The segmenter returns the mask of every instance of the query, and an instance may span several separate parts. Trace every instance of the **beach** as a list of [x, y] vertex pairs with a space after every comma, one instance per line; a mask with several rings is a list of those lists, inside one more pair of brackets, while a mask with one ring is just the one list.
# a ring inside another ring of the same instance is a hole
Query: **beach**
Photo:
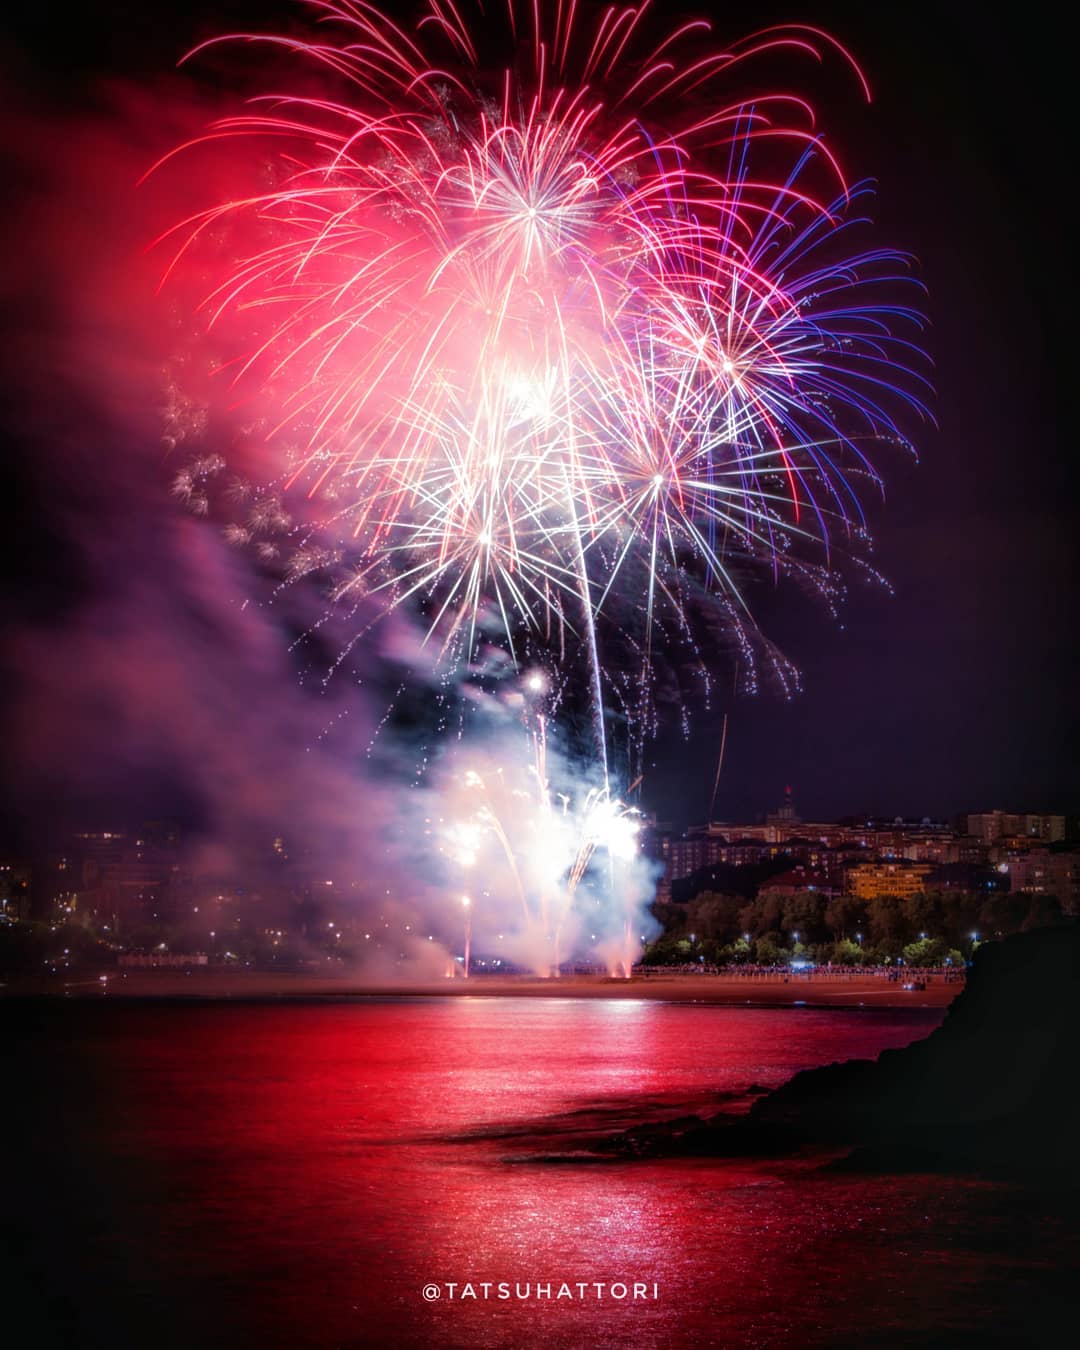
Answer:
[[195, 970], [154, 970], [114, 971], [104, 975], [76, 971], [14, 980], [0, 987], [0, 997], [115, 998], [217, 1000], [303, 1000], [410, 997], [643, 999], [670, 1002], [724, 1005], [899, 1008], [947, 1006], [964, 986], [960, 981], [946, 983], [942, 975], [931, 975], [923, 989], [908, 989], [879, 975], [831, 975], [825, 972], [739, 976], [702, 974], [638, 975], [624, 980], [598, 975], [565, 975], [556, 979], [475, 974], [470, 977], [418, 982], [395, 979], [377, 981], [357, 975], [245, 971]]

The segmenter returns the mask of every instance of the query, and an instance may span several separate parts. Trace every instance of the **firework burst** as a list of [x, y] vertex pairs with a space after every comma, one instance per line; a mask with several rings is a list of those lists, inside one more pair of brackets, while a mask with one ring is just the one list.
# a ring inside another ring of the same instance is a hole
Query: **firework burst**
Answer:
[[866, 186], [847, 184], [802, 98], [778, 91], [740, 92], [750, 71], [776, 51], [833, 57], [866, 90], [858, 68], [828, 35], [802, 25], [769, 29], [723, 50], [710, 50], [707, 24], [696, 20], [659, 34], [648, 4], [587, 14], [572, 0], [468, 17], [450, 0], [433, 0], [409, 32], [363, 0], [312, 0], [320, 41], [250, 34], [218, 40], [265, 45], [317, 71], [331, 93], [266, 96], [181, 149], [254, 138], [273, 166], [272, 186], [214, 203], [173, 227], [171, 272], [207, 249], [224, 224], [244, 243], [204, 296], [208, 323], [233, 335], [232, 379], [265, 390], [275, 412], [268, 442], [286, 434], [299, 446], [287, 485], [317, 503], [299, 554], [348, 558], [335, 598], [374, 597], [384, 612], [405, 604], [423, 616], [436, 653], [468, 663], [495, 626], [513, 656], [571, 636], [587, 655], [600, 750], [604, 750], [601, 628], [617, 607], [622, 642], [636, 654], [635, 693], [623, 701], [643, 727], [654, 644], [672, 629], [689, 632], [689, 600], [711, 594], [742, 635], [752, 630], [741, 579], [755, 571], [829, 578], [832, 554], [864, 536], [860, 489], [880, 483], [870, 453], [878, 441], [905, 442], [903, 423], [926, 415], [917, 307], [902, 297], [912, 286], [904, 256], [860, 243]]

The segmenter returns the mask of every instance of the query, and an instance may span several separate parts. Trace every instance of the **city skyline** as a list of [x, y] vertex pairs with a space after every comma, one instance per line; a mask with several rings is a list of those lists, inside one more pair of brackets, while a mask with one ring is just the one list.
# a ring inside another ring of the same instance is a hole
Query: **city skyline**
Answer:
[[[970, 812], [951, 819], [842, 817], [834, 821], [803, 819], [789, 786], [779, 807], [753, 821], [707, 821], [681, 828], [651, 816], [641, 818], [635, 845], [652, 869], [652, 905], [671, 902], [674, 883], [684, 883], [674, 898], [688, 899], [686, 882], [716, 869], [729, 878], [750, 877], [761, 865], [784, 864], [787, 890], [895, 898], [938, 890], [1053, 891], [1069, 913], [1080, 903], [1080, 822], [1063, 814], [1003, 811]], [[127, 923], [182, 918], [197, 898], [223, 900], [242, 910], [266, 895], [347, 906], [335, 914], [363, 927], [371, 905], [396, 905], [398, 888], [376, 886], [309, 851], [302, 837], [286, 834], [269, 839], [237, 871], [234, 860], [205, 855], [198, 835], [187, 835], [176, 821], [153, 820], [131, 827], [57, 834], [37, 851], [0, 853], [3, 908], [9, 918], [73, 921], [94, 927], [126, 895]]]
[[[793, 820], [802, 826], [815, 824], [887, 827], [893, 824], [953, 829], [966, 820], [997, 817], [1009, 820], [1054, 820], [1062, 822], [1061, 831], [1055, 838], [1070, 838], [1080, 832], [1080, 814], [1036, 804], [1003, 806], [981, 803], [979, 807], [936, 813], [916, 810], [903, 813], [845, 810], [832, 815], [805, 810], [793, 784], [787, 784], [760, 810], [726, 815], [709, 811], [705, 802], [695, 814], [680, 818], [662, 809], [641, 809], [637, 812], [649, 828], [662, 828], [674, 834], [705, 830], [711, 827], [729, 831], [743, 826], [757, 828], [782, 818], [785, 806], [797, 810]], [[0, 837], [0, 853], [9, 858], [62, 849], [64, 844], [79, 840], [100, 839], [134, 843], [137, 835], [164, 829], [189, 846], [198, 844], [201, 832], [198, 822], [175, 815], [142, 816], [136, 811], [127, 816], [102, 818], [98, 812], [70, 819], [53, 817], [29, 832], [10, 831], [8, 838]], [[299, 842], [284, 821], [264, 837], [267, 846], [280, 830], [294, 842]]]

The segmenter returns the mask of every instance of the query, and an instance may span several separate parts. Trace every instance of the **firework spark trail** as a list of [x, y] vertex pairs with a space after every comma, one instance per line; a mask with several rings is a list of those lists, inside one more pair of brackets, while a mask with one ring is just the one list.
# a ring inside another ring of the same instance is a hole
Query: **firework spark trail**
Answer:
[[[496, 891], [506, 877], [522, 911], [517, 917], [506, 913], [490, 890], [471, 894], [477, 922], [492, 924], [485, 910], [491, 908], [511, 945], [503, 948], [545, 975], [557, 976], [585, 921], [598, 930], [613, 927], [623, 934], [622, 942], [605, 950], [604, 961], [612, 969], [628, 976], [637, 948], [625, 937], [647, 887], [650, 866], [638, 856], [640, 813], [613, 796], [607, 784], [590, 784], [559, 759], [559, 782], [550, 782], [545, 714], [530, 714], [532, 756], [526, 760], [513, 745], [501, 746], [497, 757], [474, 753], [468, 767], [451, 772], [438, 791], [437, 845], [449, 863], [465, 880], [481, 863], [480, 874]], [[621, 866], [626, 873], [617, 889], [607, 875], [585, 893], [598, 853], [608, 873]], [[611, 915], [604, 897], [624, 896], [617, 913]]]
[[[728, 102], [724, 86], [745, 63], [790, 48], [818, 56], [838, 46], [821, 32], [796, 25], [764, 31], [722, 52], [700, 54], [704, 24], [688, 22], [650, 47], [644, 37], [647, 7], [605, 10], [591, 31], [573, 3], [505, 13], [512, 35], [529, 53], [498, 68], [484, 65], [465, 17], [454, 6], [432, 0], [414, 39], [368, 3], [315, 1], [310, 6], [335, 37], [320, 43], [256, 34], [214, 40], [267, 44], [322, 67], [349, 97], [278, 96], [214, 125], [203, 140], [253, 136], [277, 146], [282, 180], [267, 191], [222, 202], [177, 224], [175, 266], [222, 221], [247, 221], [259, 239], [204, 300], [211, 326], [239, 318], [254, 338], [235, 360], [234, 378], [260, 377], [282, 390], [279, 428], [301, 429], [308, 447], [292, 477], [314, 494], [330, 480], [343, 481], [352, 503], [343, 513], [360, 557], [386, 574], [387, 602], [437, 595], [432, 626], [466, 624], [472, 641], [483, 605], [494, 600], [511, 643], [516, 629], [566, 620], [569, 593], [587, 637], [628, 553], [648, 557], [647, 631], [658, 597], [678, 599], [664, 571], [694, 562], [717, 589], [740, 593], [726, 557], [751, 556], [774, 567], [799, 544], [859, 528], [862, 518], [845, 462], [876, 480], [863, 443], [884, 436], [901, 439], [898, 416], [906, 408], [923, 414], [917, 351], [892, 329], [919, 320], [914, 308], [881, 301], [880, 284], [906, 278], [900, 254], [845, 247], [864, 188], [846, 186], [803, 101], [779, 92]], [[755, 176], [754, 153], [779, 146], [790, 167], [772, 178]]]
[[[192, 213], [161, 237], [173, 250], [164, 281], [199, 258], [218, 277], [202, 301], [239, 398], [261, 396], [270, 416], [266, 444], [293, 443], [287, 490], [308, 497], [296, 575], [341, 562], [334, 603], [386, 613], [400, 607], [423, 619], [434, 663], [468, 669], [495, 633], [516, 665], [540, 649], [583, 652], [603, 799], [610, 800], [604, 698], [616, 698], [629, 723], [640, 770], [656, 648], [693, 633], [692, 611], [709, 596], [752, 672], [745, 574], [798, 577], [832, 595], [834, 556], [865, 539], [860, 485], [882, 485], [870, 455], [879, 442], [906, 445], [905, 423], [930, 415], [908, 258], [862, 241], [868, 185], [847, 183], [804, 98], [782, 91], [739, 92], [771, 53], [834, 59], [870, 97], [856, 63], [828, 34], [804, 25], [771, 27], [720, 50], [708, 48], [709, 24], [690, 20], [661, 35], [648, 3], [587, 14], [574, 0], [482, 10], [432, 0], [408, 32], [365, 0], [307, 0], [319, 39], [243, 33], [201, 45], [238, 42], [319, 75], [321, 91], [266, 95], [167, 156], [251, 143], [261, 174], [251, 188]], [[633, 677], [605, 671], [613, 629], [637, 662]], [[269, 550], [263, 523], [241, 532]], [[503, 57], [490, 57], [503, 25]]]

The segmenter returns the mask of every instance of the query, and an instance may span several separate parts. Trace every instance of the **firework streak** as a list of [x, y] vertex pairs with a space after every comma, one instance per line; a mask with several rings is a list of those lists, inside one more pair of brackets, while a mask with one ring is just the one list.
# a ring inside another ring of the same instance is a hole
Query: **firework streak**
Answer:
[[[266, 390], [276, 412], [271, 435], [294, 446], [288, 487], [319, 504], [318, 538], [339, 540], [348, 558], [334, 597], [422, 615], [434, 660], [466, 665], [494, 632], [515, 662], [539, 650], [584, 652], [602, 751], [604, 696], [617, 692], [629, 722], [646, 723], [653, 653], [668, 633], [687, 631], [689, 611], [708, 597], [745, 646], [752, 628], [743, 581], [757, 573], [803, 577], [827, 592], [834, 586], [833, 559], [866, 535], [857, 487], [880, 484], [869, 453], [881, 441], [905, 443], [904, 421], [925, 416], [919, 312], [904, 256], [862, 243], [867, 185], [848, 184], [801, 97], [743, 90], [762, 63], [783, 54], [827, 58], [869, 97], [855, 62], [826, 33], [801, 25], [772, 28], [718, 50], [700, 19], [660, 32], [648, 6], [586, 11], [573, 0], [463, 11], [450, 0], [430, 0], [418, 23], [402, 26], [361, 0], [311, 0], [312, 36], [233, 35], [195, 49], [240, 42], [318, 82], [319, 91], [261, 96], [167, 158], [221, 141], [250, 144], [266, 176], [260, 189], [212, 204], [178, 223], [163, 239], [174, 246], [169, 272], [208, 253], [219, 271], [203, 302], [210, 325], [244, 332], [232, 375]], [[633, 657], [621, 686], [605, 690], [604, 624]], [[226, 230], [246, 245], [222, 267], [219, 240]]]

